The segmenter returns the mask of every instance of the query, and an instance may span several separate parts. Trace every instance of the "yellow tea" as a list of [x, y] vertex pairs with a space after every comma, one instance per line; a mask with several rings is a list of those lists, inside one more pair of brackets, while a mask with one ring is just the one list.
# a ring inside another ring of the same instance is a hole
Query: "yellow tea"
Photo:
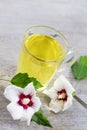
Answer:
[[[26, 72], [30, 75], [28, 76], [34, 77], [44, 85], [47, 85], [48, 83], [49, 82], [56, 71], [58, 67], [58, 65], [59, 67], [63, 59], [63, 57], [64, 55], [62, 46], [58, 41], [53, 38], [46, 35], [40, 34], [34, 34], [30, 36], [26, 39], [25, 39], [23, 44], [22, 45], [22, 46], [19, 58], [18, 67], [18, 72]], [[59, 62], [56, 62], [56, 60], [58, 60], [59, 58]]]

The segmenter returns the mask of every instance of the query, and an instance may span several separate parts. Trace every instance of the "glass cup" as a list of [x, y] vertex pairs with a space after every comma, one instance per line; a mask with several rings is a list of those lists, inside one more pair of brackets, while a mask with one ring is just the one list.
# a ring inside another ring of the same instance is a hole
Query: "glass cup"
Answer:
[[[69, 60], [72, 59], [73, 56], [69, 56], [72, 54], [73, 54], [73, 51], [71, 51], [67, 41], [63, 34], [55, 29], [51, 27], [45, 26], [34, 26], [30, 28], [25, 32], [23, 42], [20, 53], [18, 63], [17, 72], [26, 73], [31, 77], [35, 77], [43, 86], [47, 86], [48, 84], [51, 80], [55, 74], [59, 69], [60, 71], [61, 65], [65, 64], [62, 69], [64, 69], [64, 66], [66, 66], [67, 63], [64, 63], [68, 61], [70, 64]], [[69, 57], [67, 61], [66, 58], [68, 55]]]

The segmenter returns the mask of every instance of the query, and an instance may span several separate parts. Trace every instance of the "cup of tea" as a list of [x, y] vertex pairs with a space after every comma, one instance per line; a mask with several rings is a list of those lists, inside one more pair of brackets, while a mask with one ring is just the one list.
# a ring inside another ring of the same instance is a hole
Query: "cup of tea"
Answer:
[[45, 26], [35, 26], [31, 27], [25, 32], [22, 45], [21, 48], [19, 57], [18, 61], [17, 72], [20, 73], [18, 72], [24, 73], [28, 73], [29, 76], [32, 77], [36, 78], [43, 86], [49, 85], [48, 84], [56, 73], [60, 70], [62, 64], [63, 65], [65, 63], [67, 55], [68, 56], [70, 56], [70, 58], [68, 58], [68, 61], [70, 64], [69, 60], [72, 59], [71, 56], [70, 55], [74, 52], [72, 51], [71, 51], [68, 43], [66, 39], [63, 34], [59, 31], [51, 27]]

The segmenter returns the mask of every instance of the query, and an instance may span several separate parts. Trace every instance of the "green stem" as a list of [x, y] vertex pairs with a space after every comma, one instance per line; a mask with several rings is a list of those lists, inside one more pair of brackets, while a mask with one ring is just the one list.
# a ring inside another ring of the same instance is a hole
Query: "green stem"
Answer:
[[0, 79], [1, 80], [10, 82], [10, 80], [6, 79]]
[[72, 94], [75, 99], [83, 106], [87, 109], [87, 104], [81, 99], [77, 96], [75, 92]]

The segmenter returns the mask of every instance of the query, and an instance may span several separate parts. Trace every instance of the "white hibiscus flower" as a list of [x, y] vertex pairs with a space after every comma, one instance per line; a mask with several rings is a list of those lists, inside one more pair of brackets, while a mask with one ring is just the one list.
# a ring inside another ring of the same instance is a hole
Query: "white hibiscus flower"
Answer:
[[10, 101], [12, 102], [7, 106], [7, 109], [10, 113], [14, 120], [18, 120], [19, 119], [23, 121], [27, 121], [27, 125], [29, 125], [32, 117], [34, 113], [38, 111], [40, 109], [41, 105], [40, 99], [36, 96], [36, 92], [32, 83], [28, 84], [25, 88], [21, 88], [14, 85], [11, 85], [6, 88], [4, 92], [4, 96]]
[[45, 94], [50, 98], [50, 102], [48, 107], [49, 109], [50, 110], [56, 113], [60, 112], [58, 111], [63, 111], [69, 108], [72, 104], [73, 97], [72, 94], [75, 90], [67, 79], [62, 75], [54, 82], [54, 84], [50, 89], [46, 89], [42, 92]]

